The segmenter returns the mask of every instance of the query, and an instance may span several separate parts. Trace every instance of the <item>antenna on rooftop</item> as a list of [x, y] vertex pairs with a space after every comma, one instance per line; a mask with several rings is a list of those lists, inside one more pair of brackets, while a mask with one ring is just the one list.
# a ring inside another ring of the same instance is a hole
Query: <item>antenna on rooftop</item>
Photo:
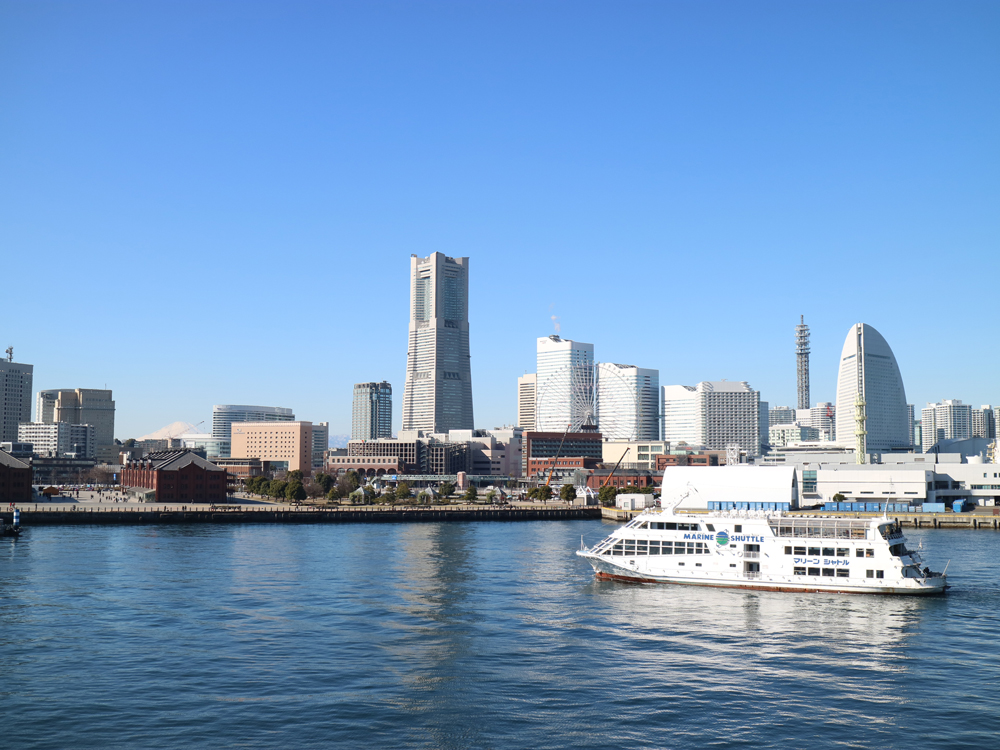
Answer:
[[6, 349], [7, 361], [9, 362], [13, 362], [13, 349], [12, 345]]

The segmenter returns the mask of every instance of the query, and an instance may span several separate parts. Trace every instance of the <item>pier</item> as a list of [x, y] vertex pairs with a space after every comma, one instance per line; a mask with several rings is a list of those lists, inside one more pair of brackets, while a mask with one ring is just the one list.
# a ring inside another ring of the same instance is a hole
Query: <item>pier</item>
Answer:
[[[963, 528], [1000, 530], [1000, 508], [991, 508], [987, 507], [974, 511], [957, 513], [953, 512], [935, 513], [891, 513], [887, 515], [890, 520], [898, 521], [903, 527], [924, 528]], [[785, 511], [782, 515], [790, 517], [836, 517], [866, 519], [883, 518], [883, 512], [836, 512], [814, 511]], [[644, 512], [641, 510], [627, 510], [616, 508], [602, 508], [602, 517], [607, 520], [625, 522]], [[705, 514], [710, 512], [705, 510], [683, 509], [679, 513], [692, 513]]]
[[[53, 505], [41, 504], [20, 505], [22, 528], [29, 529], [34, 526], [69, 525], [143, 525], [205, 523], [391, 523], [560, 520], [596, 519], [602, 517], [598, 507], [516, 507], [494, 508], [486, 506], [454, 506], [404, 507], [364, 506], [333, 508], [318, 508], [306, 506], [246, 505], [179, 505], [156, 504], [149, 507], [87, 504]], [[0, 518], [7, 523], [11, 522], [12, 512], [2, 512]]]

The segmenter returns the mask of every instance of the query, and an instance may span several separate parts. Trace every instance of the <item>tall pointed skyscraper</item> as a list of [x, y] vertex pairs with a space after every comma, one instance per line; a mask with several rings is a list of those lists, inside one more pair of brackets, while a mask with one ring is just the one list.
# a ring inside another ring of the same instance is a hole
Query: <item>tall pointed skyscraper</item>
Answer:
[[858, 323], [849, 330], [841, 354], [837, 386], [836, 431], [837, 442], [845, 446], [855, 446], [855, 434], [860, 429], [856, 423], [856, 404], [859, 393], [865, 414], [866, 450], [868, 454], [908, 449], [910, 444], [907, 403], [900, 371], [891, 348], [878, 331], [866, 324]]
[[469, 340], [468, 301], [468, 258], [452, 258], [440, 253], [432, 253], [427, 259], [411, 255], [409, 342], [407, 368], [402, 410], [402, 429], [444, 432], [454, 429], [474, 429]]

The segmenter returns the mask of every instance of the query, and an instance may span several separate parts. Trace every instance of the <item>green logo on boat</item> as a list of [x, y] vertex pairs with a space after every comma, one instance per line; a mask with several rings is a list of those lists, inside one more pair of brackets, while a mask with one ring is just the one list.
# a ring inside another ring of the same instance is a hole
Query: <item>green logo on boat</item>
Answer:
[[721, 546], [727, 545], [729, 542], [729, 537], [727, 531], [721, 531], [717, 533], [716, 538], [717, 544]]

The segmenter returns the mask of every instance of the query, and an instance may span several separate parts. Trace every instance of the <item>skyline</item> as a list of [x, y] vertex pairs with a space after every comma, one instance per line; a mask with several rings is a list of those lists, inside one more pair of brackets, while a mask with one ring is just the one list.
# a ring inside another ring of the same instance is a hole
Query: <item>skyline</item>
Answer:
[[[594, 344], [596, 360], [659, 369], [661, 385], [744, 379], [772, 406], [796, 404], [795, 326], [802, 314], [811, 331], [811, 401], [835, 401], [839, 349], [850, 326], [863, 321], [883, 334], [897, 358], [909, 404], [958, 399], [975, 406], [1000, 403], [998, 334], [991, 322], [991, 281], [999, 270], [1000, 145], [995, 137], [1000, 84], [982, 72], [999, 64], [1000, 9], [988, 3], [840, 6], [833, 4], [603, 5], [546, 3], [467, 7], [440, 4], [232, 5], [21, 4], [0, 2], [0, 94], [9, 105], [0, 123], [0, 171], [0, 239], [8, 284], [0, 346], [14, 345], [15, 361], [34, 365], [33, 392], [55, 388], [109, 388], [115, 393], [117, 438], [139, 437], [174, 421], [209, 421], [214, 404], [262, 404], [291, 408], [299, 419], [330, 422], [331, 434], [350, 434], [353, 383], [386, 380], [402, 395], [406, 377], [409, 255], [470, 257], [469, 317], [477, 428], [517, 423], [517, 376], [535, 370], [535, 338], [553, 333]], [[401, 427], [401, 397], [393, 403], [393, 429]]]

